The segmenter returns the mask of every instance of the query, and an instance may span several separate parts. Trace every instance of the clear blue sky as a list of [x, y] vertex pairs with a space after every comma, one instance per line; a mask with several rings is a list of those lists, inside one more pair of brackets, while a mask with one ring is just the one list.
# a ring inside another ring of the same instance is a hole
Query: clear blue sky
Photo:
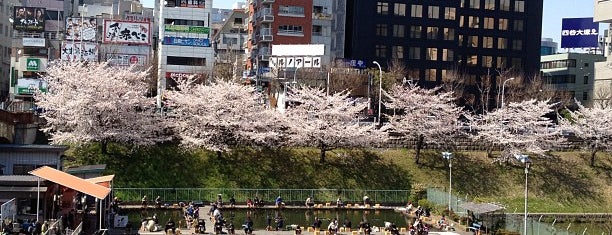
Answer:
[[[561, 24], [563, 18], [569, 18], [592, 17], [594, 9], [593, 8], [594, 0], [544, 0], [544, 7], [542, 29], [543, 27], [542, 37], [553, 38], [556, 42], [560, 44]], [[227, 9], [231, 8], [234, 3], [239, 1], [233, 0], [213, 0], [213, 8], [223, 8]], [[148, 7], [153, 7], [154, 0], [142, 0], [143, 4]], [[603, 33], [603, 25], [602, 23], [600, 33]], [[244, 2], [248, 0], [243, 0]]]

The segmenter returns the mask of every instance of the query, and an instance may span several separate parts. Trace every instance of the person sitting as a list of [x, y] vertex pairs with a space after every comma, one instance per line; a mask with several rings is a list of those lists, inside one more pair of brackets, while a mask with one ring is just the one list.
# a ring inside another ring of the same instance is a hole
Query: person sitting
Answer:
[[344, 227], [345, 231], [350, 232], [351, 230], [352, 225], [351, 221], [347, 218], [348, 219], [345, 219], [344, 223]]
[[313, 202], [311, 197], [309, 197], [306, 199], [305, 206], [308, 208], [310, 208], [314, 206], [314, 202]]
[[320, 230], [321, 224], [322, 224], [321, 220], [317, 217], [316, 218], [315, 216], [314, 221], [312, 226], [314, 230]]
[[275, 231], [279, 231], [283, 230], [284, 224], [284, 219], [280, 216], [275, 219], [276, 225]]
[[169, 219], [165, 226], [164, 230], [167, 235], [171, 230], [171, 234], [175, 234], [176, 230], [175, 223], [172, 219]]
[[333, 219], [328, 226], [328, 232], [331, 234], [336, 234], [338, 229], [338, 224], [336, 219]]
[[254, 203], [253, 202], [249, 197], [246, 202], [247, 206], [247, 208], [252, 208], [254, 207]]
[[263, 200], [261, 200], [257, 197], [255, 197], [254, 201], [255, 207], [263, 207], [264, 205], [264, 204]]
[[302, 234], [302, 230], [300, 226], [298, 224], [295, 230], [295, 234], [297, 234], [295, 235]]
[[339, 208], [344, 206], [344, 205], [340, 197], [338, 197], [336, 201], [337, 207]]
[[367, 195], [363, 197], [364, 205], [364, 206], [366, 205], [370, 205], [371, 203], [370, 199]]
[[236, 201], [233, 195], [232, 195], [229, 200], [230, 206], [231, 207], [235, 207]]
[[280, 195], [276, 198], [275, 203], [276, 207], [279, 208], [284, 207], [285, 204], [284, 203], [282, 200], [281, 196]]

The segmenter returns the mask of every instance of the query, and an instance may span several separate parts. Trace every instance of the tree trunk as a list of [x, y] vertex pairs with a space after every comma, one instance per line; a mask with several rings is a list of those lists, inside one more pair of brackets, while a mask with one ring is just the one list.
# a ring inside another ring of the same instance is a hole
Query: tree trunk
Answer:
[[108, 155], [108, 143], [107, 141], [103, 141], [100, 143], [101, 147], [101, 153], [104, 155]]
[[415, 163], [418, 164], [419, 164], [420, 154], [421, 149], [423, 148], [424, 142], [424, 137], [423, 135], [419, 135], [417, 138], [416, 149]]
[[487, 157], [489, 158], [493, 158], [493, 145], [489, 145], [486, 150]]
[[591, 152], [590, 165], [592, 167], [594, 167], [595, 160], [596, 158], [597, 148], [593, 148]]
[[325, 163], [325, 161], [326, 151], [327, 151], [324, 144], [322, 142], [320, 145], [320, 163]]
[[223, 158], [222, 153], [221, 151], [216, 151], [217, 157], [218, 159], [222, 159]]

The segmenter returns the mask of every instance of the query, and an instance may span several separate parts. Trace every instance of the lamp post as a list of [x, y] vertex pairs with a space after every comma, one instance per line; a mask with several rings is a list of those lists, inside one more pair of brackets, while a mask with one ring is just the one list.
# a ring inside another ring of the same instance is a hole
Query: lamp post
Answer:
[[293, 83], [296, 83], [296, 76], [298, 71], [300, 67], [296, 67], [295, 71], [294, 72]]
[[524, 235], [527, 235], [527, 226], [528, 206], [528, 172], [530, 164], [530, 160], [528, 155], [520, 154], [515, 154], [515, 158], [525, 165], [525, 170], [524, 168], [525, 176], [525, 180], [524, 201], [524, 230]]
[[516, 78], [512, 77], [507, 79], [503, 82], [502, 86], [501, 97], [501, 108], [503, 108], [504, 104], [505, 86], [507, 82], [515, 79]]
[[373, 61], [373, 63], [377, 65], [379, 69], [379, 93], [378, 112], [378, 117], [379, 125], [382, 125], [381, 117], [382, 101], [382, 69], [380, 65], [377, 61]]
[[448, 211], [449, 217], [451, 216], [452, 206], [451, 208], [452, 198], [452, 153], [450, 152], [442, 152], [442, 157], [447, 160], [449, 161], [449, 194]]

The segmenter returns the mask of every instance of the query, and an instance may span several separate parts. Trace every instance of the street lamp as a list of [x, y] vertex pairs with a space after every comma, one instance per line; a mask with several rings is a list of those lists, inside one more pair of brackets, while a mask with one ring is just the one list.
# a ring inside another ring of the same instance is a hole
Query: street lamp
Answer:
[[503, 82], [502, 86], [501, 99], [501, 108], [503, 108], [504, 104], [504, 98], [505, 86], [507, 82], [515, 79], [516, 78], [512, 77], [507, 79]]
[[527, 235], [527, 226], [528, 206], [528, 170], [531, 162], [528, 155], [520, 154], [514, 154], [515, 158], [525, 165], [525, 171], [524, 169], [525, 175], [525, 180], [524, 201], [524, 235]]
[[450, 152], [442, 152], [442, 157], [447, 160], [449, 161], [449, 201], [448, 203], [449, 217], [450, 219], [452, 208], [451, 209], [452, 196], [452, 153]]
[[296, 83], [296, 76], [298, 71], [300, 67], [296, 67], [296, 69], [294, 71], [293, 83]]
[[379, 93], [378, 112], [378, 117], [379, 125], [382, 125], [381, 117], [382, 101], [382, 69], [380, 65], [377, 61], [373, 61], [373, 63], [377, 65], [379, 69]]

